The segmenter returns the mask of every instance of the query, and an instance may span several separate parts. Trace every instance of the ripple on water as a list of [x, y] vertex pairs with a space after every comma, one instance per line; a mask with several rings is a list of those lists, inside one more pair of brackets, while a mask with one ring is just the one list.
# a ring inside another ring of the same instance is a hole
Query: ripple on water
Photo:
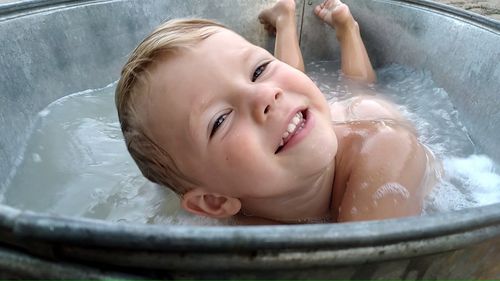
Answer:
[[[163, 224], [190, 224], [213, 225], [228, 223], [193, 216], [179, 209], [179, 198], [171, 191], [148, 181], [142, 176], [128, 152], [123, 141], [114, 104], [114, 84], [102, 89], [85, 91], [67, 96], [53, 103], [39, 113], [20, 165], [16, 169], [14, 176], [7, 187], [0, 195], [0, 202], [19, 208], [42, 212], [50, 212], [63, 215], [94, 218], [118, 222], [133, 222]], [[330, 103], [349, 98], [359, 94], [380, 95], [395, 102], [400, 110], [415, 124], [421, 142], [431, 149], [438, 158], [442, 159], [445, 172], [443, 179], [426, 200], [425, 213], [458, 209], [500, 202], [500, 178], [497, 173], [498, 165], [477, 150], [460, 120], [460, 114], [454, 108], [445, 91], [434, 84], [429, 73], [397, 65], [391, 65], [378, 70], [379, 84], [364, 86], [344, 79], [338, 70], [338, 62], [318, 62], [307, 65], [310, 76], [324, 93]], [[374, 199], [379, 199], [390, 194], [405, 198], [410, 195], [405, 188], [395, 183], [389, 183], [380, 187], [374, 195]]]

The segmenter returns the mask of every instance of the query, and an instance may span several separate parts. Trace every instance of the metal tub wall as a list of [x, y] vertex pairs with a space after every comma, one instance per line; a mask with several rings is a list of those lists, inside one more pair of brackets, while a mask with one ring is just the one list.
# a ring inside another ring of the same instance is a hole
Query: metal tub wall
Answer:
[[[369, 222], [297, 226], [211, 227], [121, 224], [102, 221], [61, 217], [24, 211], [0, 204], [0, 277], [39, 278], [102, 278], [125, 277], [180, 278], [339, 278], [346, 279], [391, 278], [422, 279], [445, 278], [500, 278], [500, 204], [421, 217]], [[118, 78], [119, 70], [127, 55], [143, 37], [162, 21], [173, 17], [201, 16], [219, 20], [259, 45], [271, 49], [273, 42], [269, 40], [256, 19], [258, 12], [274, 1], [221, 1], [152, 1], [31, 1], [0, 5], [0, 131], [0, 188], [5, 188], [10, 174], [17, 162], [36, 114], [52, 101], [72, 92], [105, 86]], [[474, 140], [484, 152], [500, 162], [500, 152], [495, 142], [500, 123], [498, 90], [500, 86], [500, 23], [426, 1], [367, 0], [347, 1], [360, 25], [371, 56], [377, 66], [395, 62], [431, 71], [433, 79], [450, 94]], [[297, 1], [298, 25], [301, 32], [301, 44], [306, 60], [331, 58], [339, 54], [332, 32], [319, 24], [312, 14], [312, 7], [320, 1]]]

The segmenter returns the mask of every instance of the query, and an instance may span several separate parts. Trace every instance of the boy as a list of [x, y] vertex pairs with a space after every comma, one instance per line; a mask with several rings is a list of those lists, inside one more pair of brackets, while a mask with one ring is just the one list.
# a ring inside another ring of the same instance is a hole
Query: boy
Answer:
[[[241, 224], [275, 223], [311, 223], [379, 219], [420, 214], [425, 193], [426, 153], [411, 130], [407, 129], [402, 118], [389, 103], [374, 98], [358, 97], [345, 104], [336, 104], [330, 109], [322, 93], [305, 74], [295, 28], [295, 4], [293, 0], [280, 0], [271, 8], [262, 12], [259, 18], [268, 30], [276, 30], [275, 57], [219, 24], [202, 20], [187, 20], [171, 21], [159, 27], [138, 46], [125, 66], [116, 91], [116, 100], [119, 117], [128, 149], [144, 175], [154, 182], [171, 187], [180, 195], [183, 208], [195, 214], [221, 219], [233, 217]], [[338, 0], [327, 0], [315, 9], [316, 15], [334, 28], [341, 47], [341, 67], [346, 76], [366, 82], [375, 82], [375, 75], [360, 36], [359, 29], [347, 6]]]

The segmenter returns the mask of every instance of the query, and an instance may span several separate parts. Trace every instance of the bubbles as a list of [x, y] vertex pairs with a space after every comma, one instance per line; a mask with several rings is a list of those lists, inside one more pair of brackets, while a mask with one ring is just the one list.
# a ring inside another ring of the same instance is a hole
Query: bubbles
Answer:
[[36, 163], [38, 163], [42, 162], [42, 160], [39, 154], [37, 153], [33, 153], [32, 156], [32, 161]]
[[[424, 203], [424, 213], [453, 210], [484, 205], [500, 202], [500, 177], [496, 170], [497, 165], [488, 156], [476, 154], [478, 150], [475, 146], [470, 137], [467, 129], [460, 120], [460, 114], [454, 107], [446, 91], [436, 86], [429, 71], [416, 70], [400, 65], [392, 64], [377, 70], [378, 83], [365, 88], [344, 78], [338, 70], [339, 61], [321, 61], [309, 64], [307, 68], [309, 74], [324, 94], [330, 104], [339, 102], [346, 103], [351, 97], [359, 95], [372, 95], [382, 97], [395, 103], [399, 111], [412, 122], [417, 131], [420, 142], [430, 149], [436, 157], [443, 162], [444, 176], [438, 184], [430, 193]], [[396, 185], [389, 184], [383, 186], [374, 194], [375, 200], [386, 194], [398, 194], [403, 197], [407, 194]]]
[[475, 152], [475, 148], [464, 125], [461, 123], [459, 114], [454, 107], [448, 95], [444, 89], [437, 87], [431, 78], [430, 72], [426, 71], [421, 71], [398, 65], [390, 65], [377, 71], [379, 81], [376, 90], [396, 103], [400, 105], [399, 109], [414, 125], [417, 130], [420, 141], [431, 149], [436, 156], [441, 159], [451, 156], [466, 156]]
[[451, 183], [454, 183], [462, 187], [465, 194], [469, 193], [469, 196], [476, 205], [486, 205], [500, 202], [500, 176], [495, 171], [495, 164], [491, 159], [484, 155], [472, 155], [465, 158], [453, 157], [447, 158], [442, 161], [447, 172], [445, 180]]
[[469, 194], [463, 190], [461, 190], [453, 184], [447, 181], [442, 181], [437, 185], [427, 197], [424, 203], [423, 213], [428, 214], [443, 211], [448, 211], [461, 209], [465, 208], [474, 207], [475, 203], [469, 198]]
[[385, 184], [378, 188], [374, 194], [372, 195], [372, 199], [375, 201], [382, 199], [385, 197], [390, 196], [395, 196], [405, 200], [409, 198], [410, 195], [408, 190], [403, 186], [398, 183], [394, 182], [390, 182]]
[[47, 116], [50, 112], [50, 110], [46, 109], [43, 110], [38, 113], [39, 118], [40, 117], [44, 117]]

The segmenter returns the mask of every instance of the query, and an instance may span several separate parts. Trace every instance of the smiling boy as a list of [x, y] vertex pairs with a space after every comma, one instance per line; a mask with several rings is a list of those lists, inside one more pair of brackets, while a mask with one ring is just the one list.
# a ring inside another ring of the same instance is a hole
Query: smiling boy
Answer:
[[[424, 179], [427, 161], [426, 152], [397, 111], [388, 102], [366, 97], [355, 97], [350, 103], [329, 107], [322, 93], [303, 71], [303, 64], [295, 28], [295, 4], [293, 0], [283, 0], [261, 13], [260, 20], [268, 30], [276, 29], [275, 57], [263, 49], [250, 43], [235, 33], [213, 22], [201, 20], [181, 20], [166, 22], [140, 44], [124, 67], [117, 89], [116, 99], [119, 116], [128, 149], [144, 175], [150, 180], [171, 187], [180, 194], [183, 208], [195, 214], [218, 218], [236, 217], [241, 223], [306, 223], [379, 219], [419, 214], [426, 191]], [[315, 9], [316, 15], [335, 29], [341, 47], [342, 70], [347, 77], [373, 83], [375, 76], [359, 33], [359, 29], [347, 6], [339, 1], [327, 0]]]

